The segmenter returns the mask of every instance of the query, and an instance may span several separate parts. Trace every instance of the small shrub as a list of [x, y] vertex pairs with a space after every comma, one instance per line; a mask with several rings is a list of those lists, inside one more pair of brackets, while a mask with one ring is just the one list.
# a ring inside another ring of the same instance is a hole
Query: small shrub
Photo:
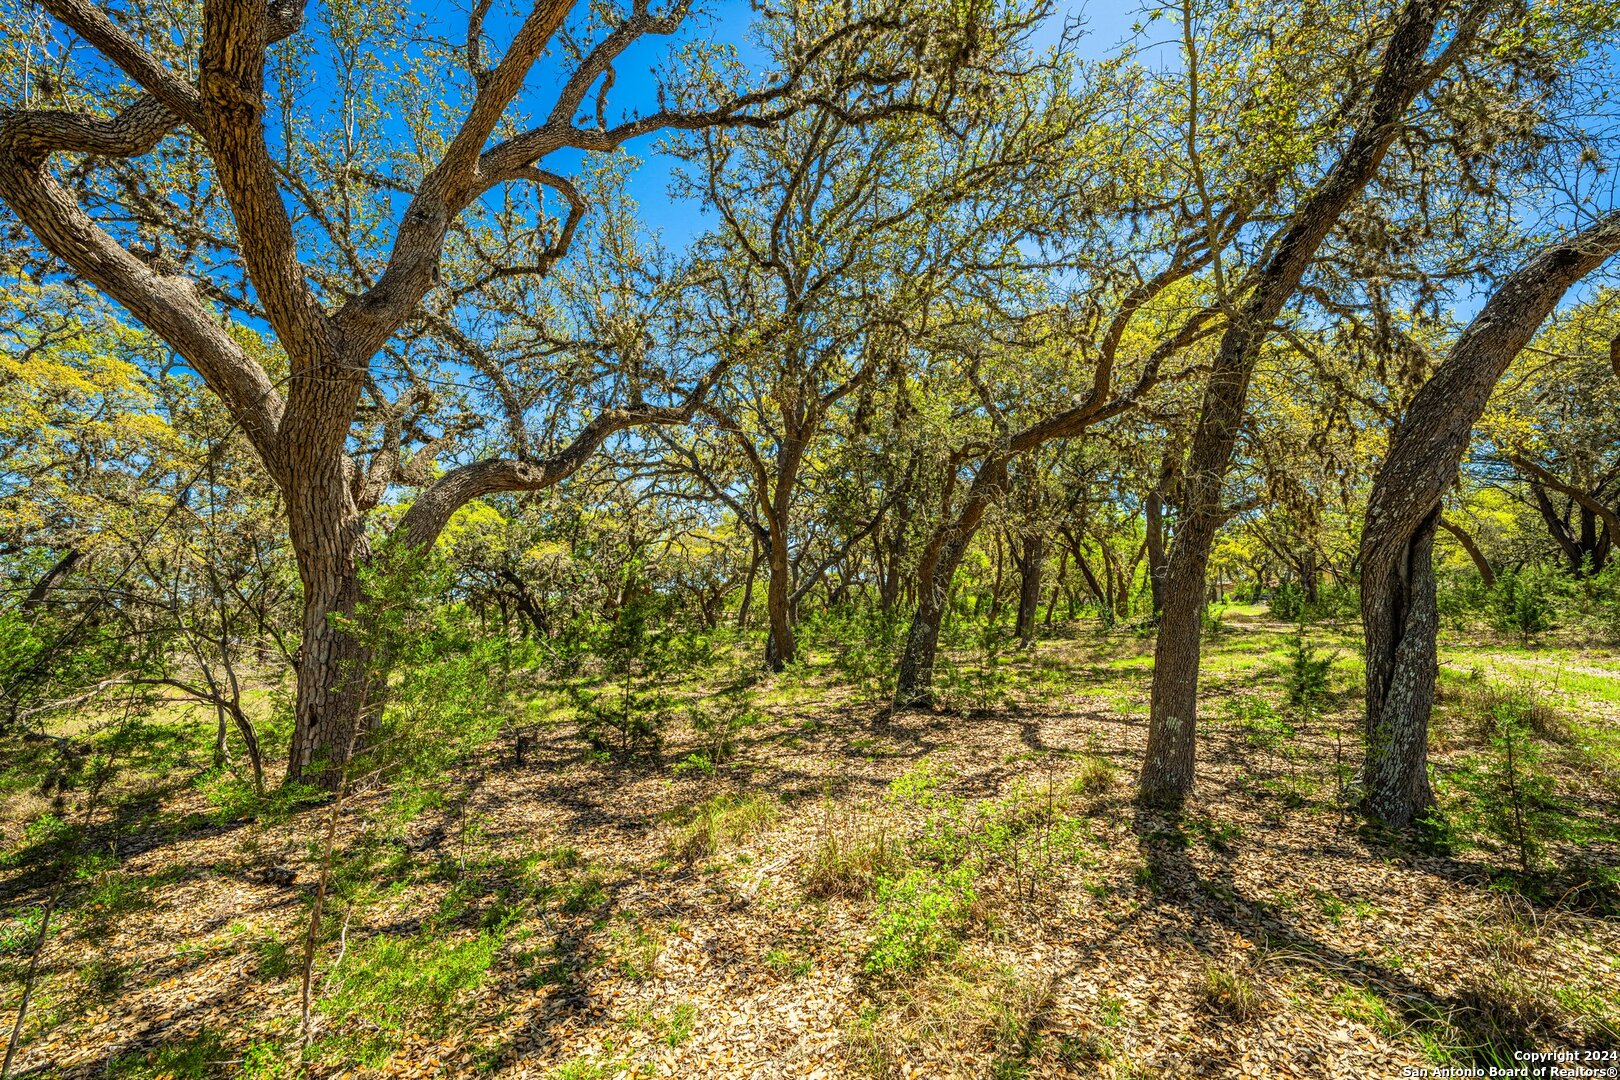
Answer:
[[939, 875], [916, 867], [899, 879], [879, 878], [878, 888], [877, 937], [868, 951], [864, 965], [867, 973], [880, 976], [915, 970], [927, 962], [951, 955], [956, 949], [976, 898], [971, 870], [963, 867]]
[[109, 1061], [103, 1074], [115, 1080], [206, 1080], [221, 1075], [224, 1067], [236, 1056], [226, 1045], [222, 1036], [212, 1029], [205, 1028], [195, 1034], [172, 1039], [153, 1049], [120, 1055]]
[[291, 974], [298, 966], [300, 959], [295, 950], [275, 932], [271, 931], [258, 941], [253, 947], [258, 959], [258, 973], [262, 978], [279, 979]]
[[908, 802], [921, 806], [930, 806], [936, 803], [938, 790], [947, 778], [946, 772], [929, 759], [925, 758], [891, 781], [886, 796], [890, 801]]
[[1469, 758], [1450, 771], [1448, 783], [1461, 797], [1452, 811], [1452, 831], [1479, 833], [1509, 847], [1517, 856], [1520, 872], [1531, 871], [1546, 841], [1559, 836], [1570, 829], [1563, 804], [1556, 798], [1551, 778], [1544, 767], [1542, 749], [1531, 736], [1532, 697], [1520, 691], [1492, 695], [1489, 710], [1480, 720], [1481, 735], [1488, 739], [1489, 752]]
[[1251, 745], [1263, 749], [1276, 749], [1296, 736], [1294, 725], [1281, 714], [1264, 698], [1252, 695], [1232, 698], [1224, 702], [1221, 710], [1223, 717], [1235, 721]]
[[1336, 655], [1320, 655], [1315, 646], [1311, 645], [1302, 631], [1295, 634], [1291, 640], [1290, 660], [1285, 677], [1287, 700], [1308, 720], [1329, 693], [1329, 674]]
[[1526, 644], [1553, 627], [1557, 601], [1564, 588], [1563, 577], [1556, 572], [1530, 566], [1517, 571], [1506, 572], [1500, 576], [1490, 599], [1489, 614], [1492, 625], [1501, 632], [1517, 634]]

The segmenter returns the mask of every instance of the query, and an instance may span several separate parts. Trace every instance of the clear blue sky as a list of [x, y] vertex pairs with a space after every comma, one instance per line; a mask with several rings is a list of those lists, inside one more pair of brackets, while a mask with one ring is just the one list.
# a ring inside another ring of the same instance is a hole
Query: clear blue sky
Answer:
[[[707, 226], [696, 204], [671, 199], [669, 191], [673, 159], [657, 153], [660, 135], [640, 138], [627, 147], [641, 162], [629, 183], [629, 193], [642, 206], [641, 222], [670, 248], [679, 249]], [[1088, 4], [1074, 4], [1063, 10], [1083, 18], [1087, 32], [1080, 49], [1082, 55], [1099, 57], [1113, 53], [1143, 15], [1140, 0], [1095, 0]], [[656, 99], [650, 65], [670, 54], [670, 41], [657, 38], [628, 53], [619, 66], [612, 100], [622, 109], [638, 104], [644, 113]], [[724, 41], [736, 45], [745, 61], [760, 54], [746, 38], [754, 16], [745, 0], [726, 0], [709, 8], [709, 14], [695, 21], [682, 37]], [[1057, 40], [1063, 20], [1055, 17], [1035, 36], [1034, 43], [1041, 47]], [[569, 168], [574, 162], [559, 155], [551, 160], [554, 167]], [[1173, 65], [1179, 61], [1174, 48], [1164, 50], [1166, 63]]]

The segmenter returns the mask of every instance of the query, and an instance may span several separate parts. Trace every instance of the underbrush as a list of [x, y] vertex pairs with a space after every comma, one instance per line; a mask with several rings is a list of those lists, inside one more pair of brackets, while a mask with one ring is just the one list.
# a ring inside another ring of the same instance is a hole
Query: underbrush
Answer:
[[760, 793], [740, 792], [719, 794], [697, 804], [666, 813], [663, 817], [674, 824], [675, 829], [668, 842], [668, 850], [672, 856], [689, 863], [713, 857], [720, 852], [725, 844], [746, 841], [772, 824], [779, 815], [779, 808], [774, 800]]
[[1031, 1025], [1051, 999], [1053, 985], [1050, 976], [978, 955], [963, 954], [929, 966], [887, 995], [882, 1006], [870, 1005], [861, 1011], [846, 1033], [846, 1045], [856, 1066], [865, 1074], [877, 1078], [910, 1076], [909, 1061], [918, 1057], [933, 1061], [958, 1062], [944, 1076], [965, 1077], [984, 1075], [975, 1059], [961, 1053], [965, 1050], [989, 1053], [992, 1060], [990, 1076], [1009, 1079], [1026, 1075], [1029, 1060], [1039, 1048], [1040, 1038]]

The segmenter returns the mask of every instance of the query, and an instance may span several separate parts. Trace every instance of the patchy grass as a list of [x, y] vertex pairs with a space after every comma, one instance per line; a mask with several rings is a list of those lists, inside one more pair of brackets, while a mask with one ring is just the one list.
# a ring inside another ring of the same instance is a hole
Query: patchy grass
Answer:
[[825, 814], [817, 840], [802, 874], [803, 887], [808, 895], [822, 899], [837, 897], [857, 899], [874, 896], [881, 877], [895, 875], [904, 859], [903, 851], [883, 826], [862, 815], [838, 815], [829, 807]]
[[[13, 982], [34, 943], [54, 863], [84, 838], [86, 859], [62, 895], [21, 1051], [23, 1068], [66, 1079], [321, 1075], [347, 1068], [362, 1080], [415, 1069], [471, 1076], [794, 1075], [949, 1076], [1180, 1075], [1192, 1064], [1307, 1060], [1320, 1075], [1398, 1075], [1403, 1068], [1489, 1064], [1509, 1046], [1550, 1050], [1620, 1043], [1620, 936], [1605, 897], [1619, 894], [1620, 713], [1602, 691], [1573, 697], [1609, 661], [1548, 644], [1533, 651], [1447, 643], [1431, 763], [1447, 821], [1439, 842], [1361, 832], [1337, 805], [1338, 777], [1355, 765], [1359, 710], [1354, 628], [1312, 627], [1311, 642], [1338, 653], [1321, 706], [1305, 716], [1286, 699], [1291, 630], [1227, 609], [1223, 634], [1209, 641], [1197, 795], [1174, 823], [1135, 812], [1126, 800], [1142, 751], [1152, 637], [1073, 624], [1027, 652], [959, 633], [950, 649], [958, 713], [879, 715], [886, 671], [868, 651], [812, 639], [808, 662], [779, 677], [693, 672], [667, 687], [680, 719], [707, 695], [736, 694], [751, 710], [711, 769], [667, 767], [716, 746], [714, 729], [671, 727], [662, 765], [583, 758], [561, 691], [537, 692], [527, 765], [498, 745], [439, 790], [376, 798], [352, 817], [317, 963], [317, 1040], [300, 1061], [296, 1026], [303, 925], [320, 814], [297, 802], [255, 801], [209, 768], [207, 732], [175, 716], [154, 720], [88, 830], [73, 816], [79, 773], [58, 804], [56, 769], [31, 749], [0, 770], [5, 863], [0, 869], [0, 974]], [[1502, 710], [1526, 674], [1566, 663], [1579, 678], [1536, 682], [1514, 762], [1537, 847], [1528, 873], [1503, 825]], [[756, 642], [742, 641], [734, 669], [753, 668]], [[148, 1027], [183, 1002], [196, 1013]]]
[[665, 816], [678, 827], [669, 842], [670, 855], [689, 863], [712, 857], [720, 852], [724, 844], [745, 842], [774, 823], [779, 815], [779, 807], [770, 797], [756, 792], [720, 794], [692, 806], [671, 811]]
[[917, 1058], [946, 1063], [936, 1075], [954, 1077], [988, 1075], [953, 1052], [964, 1047], [988, 1046], [990, 1076], [1011, 1077], [1023, 1075], [1038, 1041], [1030, 1023], [1052, 998], [1051, 976], [1028, 972], [978, 956], [962, 956], [949, 963], [930, 966], [860, 1011], [845, 1035], [855, 1066], [868, 1076], [883, 1078], [910, 1075], [907, 1063]]

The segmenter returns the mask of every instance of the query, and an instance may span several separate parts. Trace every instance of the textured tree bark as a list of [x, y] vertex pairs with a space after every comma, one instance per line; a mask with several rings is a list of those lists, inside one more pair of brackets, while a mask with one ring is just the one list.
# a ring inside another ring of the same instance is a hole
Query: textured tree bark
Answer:
[[1139, 785], [1139, 798], [1145, 805], [1178, 807], [1193, 787], [1200, 638], [1207, 569], [1214, 538], [1225, 516], [1221, 501], [1223, 484], [1242, 419], [1256, 354], [1334, 224], [1370, 182], [1401, 129], [1405, 113], [1415, 96], [1438, 76], [1444, 65], [1426, 59], [1443, 4], [1438, 0], [1410, 0], [1397, 15], [1366, 108], [1344, 152], [1289, 219], [1253, 289], [1223, 334], [1207, 380], [1199, 420], [1182, 474], [1177, 531], [1168, 562], [1154, 666], [1148, 743]]
[[[793, 498], [808, 439], [797, 433], [820, 421], [814, 414], [802, 426], [784, 439], [778, 449], [774, 484], [762, 472], [757, 479], [759, 486], [757, 496], [768, 533], [765, 555], [767, 572], [766, 603], [769, 632], [763, 661], [766, 671], [779, 672], [796, 659], [795, 618], [791, 560], [789, 556], [789, 523]], [[792, 423], [790, 417], [784, 412], [785, 427]]]
[[917, 576], [917, 601], [898, 668], [894, 708], [934, 708], [933, 673], [941, 630], [955, 573], [990, 503], [1000, 494], [1005, 485], [1009, 455], [998, 454], [986, 459], [976, 475], [957, 517], [936, 529], [924, 550]]
[[1394, 824], [1407, 824], [1421, 816], [1434, 802], [1426, 768], [1427, 722], [1433, 703], [1437, 672], [1436, 638], [1438, 621], [1432, 551], [1439, 513], [1437, 504], [1399, 544], [1388, 550], [1370, 580], [1364, 571], [1363, 587], [1372, 586], [1371, 603], [1364, 594], [1364, 637], [1368, 657], [1367, 678], [1368, 721], [1365, 730], [1367, 748], [1362, 777], [1365, 809], [1375, 818]]
[[335, 623], [333, 616], [353, 616], [360, 598], [359, 569], [367, 555], [363, 521], [340, 470], [316, 460], [300, 471], [301, 487], [288, 497], [289, 534], [303, 585], [304, 605], [302, 643], [298, 658], [294, 732], [289, 755], [287, 779], [306, 780], [330, 788], [341, 775], [345, 752], [355, 741], [370, 658], [353, 632]]
[[1417, 392], [1396, 429], [1370, 495], [1361, 539], [1362, 608], [1366, 661], [1365, 758], [1360, 779], [1362, 808], [1370, 817], [1392, 825], [1405, 825], [1421, 818], [1433, 803], [1426, 767], [1427, 726], [1432, 708], [1437, 661], [1435, 593], [1431, 553], [1443, 494], [1454, 482], [1472, 431], [1502, 374], [1572, 285], [1620, 250], [1620, 211], [1543, 250], [1507, 278], [1464, 331], [1434, 374]]
[[1039, 534], [1022, 537], [1017, 561], [1020, 578], [1016, 631], [1022, 647], [1029, 648], [1034, 643], [1040, 598], [1045, 549], [1044, 538]]
[[1048, 627], [1052, 626], [1059, 601], [1065, 591], [1067, 583], [1068, 553], [1066, 548], [1061, 548], [1060, 553], [1059, 565], [1056, 579], [1053, 584], [1044, 619], [1044, 625]]
[[761, 547], [756, 534], [752, 538], [752, 551], [749, 568], [745, 580], [744, 594], [740, 603], [736, 623], [739, 629], [746, 628], [753, 596], [756, 578], [761, 559]]
[[790, 599], [790, 584], [786, 537], [777, 535], [777, 530], [773, 528], [768, 561], [766, 600], [769, 631], [764, 660], [766, 670], [779, 673], [796, 658], [796, 648]]
[[952, 580], [971, 539], [971, 531], [965, 536], [953, 536], [942, 544], [926, 577], [919, 575], [918, 603], [913, 615], [899, 663], [894, 704], [896, 708], [932, 709], [936, 704], [933, 687], [934, 668]]

